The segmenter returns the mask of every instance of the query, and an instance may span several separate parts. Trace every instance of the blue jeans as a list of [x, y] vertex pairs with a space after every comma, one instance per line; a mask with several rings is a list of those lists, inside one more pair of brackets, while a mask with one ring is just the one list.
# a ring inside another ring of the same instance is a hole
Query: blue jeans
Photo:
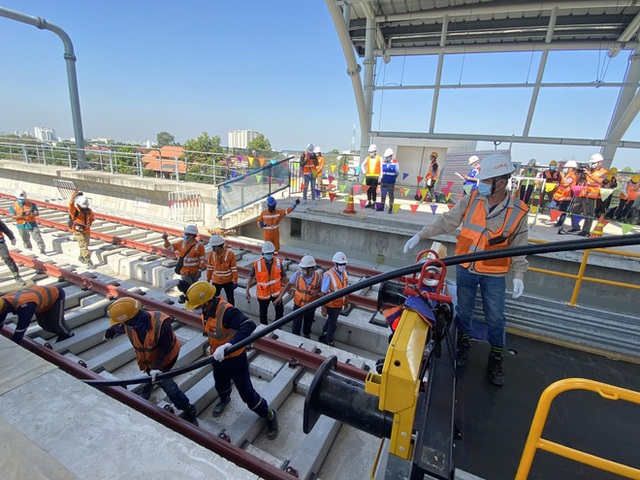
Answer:
[[307, 192], [310, 187], [311, 190], [311, 199], [314, 200], [316, 199], [316, 178], [313, 177], [312, 174], [303, 174], [304, 180], [303, 199], [307, 201]]
[[479, 284], [485, 320], [488, 328], [488, 341], [493, 346], [502, 348], [505, 344], [505, 326], [506, 320], [504, 316], [506, 289], [506, 277], [496, 277], [472, 273], [467, 269], [459, 265], [456, 268], [457, 299], [456, 310], [456, 322], [459, 333], [471, 335], [476, 292]]

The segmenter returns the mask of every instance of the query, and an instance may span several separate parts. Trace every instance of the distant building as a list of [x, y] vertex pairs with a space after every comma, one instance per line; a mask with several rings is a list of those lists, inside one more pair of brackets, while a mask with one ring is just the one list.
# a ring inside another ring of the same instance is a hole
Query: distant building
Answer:
[[177, 146], [165, 146], [158, 149], [151, 150], [142, 157], [142, 161], [145, 165], [143, 169], [153, 171], [156, 178], [164, 178], [168, 179], [175, 178], [176, 169], [179, 175], [186, 173], [186, 166], [184, 160], [180, 159], [184, 152], [183, 147]]
[[49, 143], [56, 142], [59, 140], [55, 130], [47, 127], [34, 127], [34, 137], [44, 143]]
[[228, 148], [237, 148], [244, 149], [248, 148], [248, 143], [253, 140], [261, 134], [255, 131], [249, 130], [229, 130], [228, 133]]

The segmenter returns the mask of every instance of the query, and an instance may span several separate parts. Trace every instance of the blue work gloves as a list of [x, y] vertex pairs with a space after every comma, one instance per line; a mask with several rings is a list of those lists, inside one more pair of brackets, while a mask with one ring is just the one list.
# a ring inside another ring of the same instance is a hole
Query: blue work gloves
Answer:
[[260, 223], [259, 221], [259, 225], [261, 228], [265, 228], [266, 227], [266, 223], [262, 221]]

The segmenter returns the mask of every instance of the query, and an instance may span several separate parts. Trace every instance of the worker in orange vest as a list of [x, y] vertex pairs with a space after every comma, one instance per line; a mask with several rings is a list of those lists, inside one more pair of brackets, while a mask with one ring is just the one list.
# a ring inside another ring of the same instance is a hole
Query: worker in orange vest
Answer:
[[585, 171], [585, 177], [586, 187], [579, 193], [578, 202], [572, 209], [572, 214], [581, 214], [585, 216], [581, 232], [578, 224], [573, 224], [569, 232], [572, 233], [576, 232], [580, 236], [589, 237], [594, 215], [596, 210], [597, 202], [601, 197], [600, 189], [607, 175], [607, 170], [601, 167], [603, 159], [602, 154], [596, 153], [591, 156]]
[[36, 220], [39, 215], [38, 206], [27, 199], [27, 193], [23, 190], [17, 190], [15, 195], [16, 200], [9, 208], [10, 216], [16, 221], [17, 227], [19, 233], [25, 248], [32, 249], [31, 238], [32, 236], [41, 254], [45, 254], [45, 245]]
[[377, 147], [375, 144], [371, 144], [368, 149], [369, 155], [366, 157], [361, 166], [361, 170], [365, 176], [365, 183], [368, 187], [367, 192], [367, 198], [368, 202], [365, 206], [365, 208], [375, 208], [375, 202], [376, 204], [378, 182], [381, 171], [382, 158], [377, 153]]
[[557, 208], [562, 213], [555, 223], [553, 225], [557, 227], [562, 226], [573, 197], [571, 187], [577, 184], [578, 176], [576, 169], [578, 168], [577, 164], [574, 160], [570, 160], [563, 166], [566, 170], [557, 188], [554, 190], [553, 199], [549, 204], [549, 208], [553, 209]]
[[[325, 164], [325, 160], [322, 154], [321, 147], [317, 145], [314, 149], [314, 153], [317, 159], [317, 165], [314, 165], [312, 171], [312, 176], [315, 178], [316, 188], [320, 193], [322, 192], [323, 178], [323, 169]], [[316, 199], [318, 196], [316, 194]]]
[[316, 177], [314, 174], [318, 164], [317, 154], [315, 153], [313, 144], [308, 144], [305, 150], [300, 157], [300, 167], [304, 182], [303, 197], [304, 202], [306, 203], [308, 190], [311, 189], [311, 198], [314, 202], [316, 198]]
[[621, 220], [626, 221], [632, 206], [640, 194], [640, 174], [634, 174], [627, 183], [625, 191], [620, 193], [620, 203], [614, 214], [616, 220]]
[[212, 248], [207, 259], [207, 270], [206, 277], [208, 281], [216, 287], [216, 296], [220, 295], [221, 290], [224, 288], [227, 300], [231, 305], [235, 305], [234, 291], [238, 286], [238, 279], [237, 262], [236, 257], [232, 250], [225, 248], [225, 243], [224, 238], [219, 235], [213, 235], [209, 242]]
[[89, 206], [89, 199], [80, 192], [76, 192], [71, 196], [68, 210], [69, 214], [69, 227], [74, 237], [78, 244], [80, 251], [79, 260], [91, 268], [93, 265], [90, 256], [90, 252], [88, 248], [90, 241], [90, 228], [95, 219], [94, 213]]
[[5, 242], [5, 234], [9, 239], [14, 247], [16, 244], [16, 240], [14, 235], [2, 220], [0, 220], [0, 256], [11, 272], [17, 284], [21, 286], [27, 285], [26, 283], [20, 276], [18, 267], [13, 259]]
[[186, 300], [186, 293], [191, 285], [200, 280], [201, 273], [206, 269], [206, 259], [204, 246], [197, 240], [198, 230], [195, 225], [187, 225], [184, 229], [182, 239], [170, 244], [167, 233], [163, 233], [164, 248], [169, 250], [176, 251], [179, 259], [174, 272], [180, 275], [180, 279], [172, 279], [165, 283], [165, 293], [176, 286], [181, 293], [178, 302], [183, 304]]
[[430, 155], [430, 164], [427, 172], [425, 178], [425, 186], [427, 190], [424, 196], [424, 202], [431, 202], [435, 200], [433, 193], [436, 183], [438, 179], [439, 167], [437, 160], [438, 158], [438, 152], [432, 151]]
[[[324, 273], [321, 286], [320, 296], [325, 296], [348, 286], [348, 275], [346, 270], [347, 258], [343, 252], [336, 252], [333, 257], [334, 267]], [[349, 300], [348, 296], [342, 296], [323, 305], [321, 311], [322, 316], [328, 317], [323, 327], [323, 333], [318, 340], [322, 343], [332, 346], [334, 345], [334, 337], [337, 327], [339, 314], [349, 308]]]
[[262, 256], [257, 260], [253, 264], [248, 277], [245, 296], [249, 302], [251, 298], [250, 290], [254, 282], [257, 283], [256, 294], [259, 304], [259, 313], [260, 323], [264, 325], [268, 324], [267, 316], [269, 304], [273, 302], [275, 310], [275, 321], [283, 317], [284, 308], [282, 302], [276, 303], [275, 301], [278, 297], [282, 289], [286, 284], [287, 278], [281, 260], [275, 256], [275, 247], [271, 241], [265, 241], [262, 247]]
[[[281, 291], [274, 303], [278, 303], [282, 302], [282, 297], [293, 289], [294, 291], [294, 303], [293, 312], [305, 306], [319, 297], [321, 282], [321, 278], [320, 273], [316, 272], [316, 262], [312, 255], [304, 255], [299, 264], [300, 271], [295, 272], [287, 284]], [[312, 325], [314, 321], [315, 313], [315, 309], [308, 311], [303, 317], [297, 316], [292, 323], [292, 333], [299, 336], [302, 329], [303, 336], [310, 339]]]
[[541, 209], [545, 208], [546, 204], [552, 202], [554, 195], [562, 181], [563, 177], [563, 173], [558, 170], [558, 163], [556, 160], [552, 160], [549, 164], [549, 168], [542, 172], [542, 176], [545, 181], [546, 185], [554, 184], [553, 188], [546, 189], [539, 194], [544, 197], [540, 205]]
[[284, 210], [280, 209], [276, 209], [277, 203], [274, 197], [269, 196], [267, 199], [267, 210], [263, 210], [260, 214], [257, 220], [260, 228], [263, 229], [263, 237], [265, 242], [267, 241], [273, 243], [276, 254], [280, 249], [280, 242], [279, 225], [282, 219], [293, 211], [300, 202], [300, 199], [296, 199], [293, 205]]
[[134, 348], [139, 369], [151, 377], [152, 381], [145, 384], [140, 394], [141, 397], [148, 400], [152, 394], [154, 385], [156, 381], [172, 402], [178, 409], [183, 410], [185, 419], [194, 424], [198, 425], [196, 408], [171, 377], [156, 380], [157, 376], [172, 369], [178, 358], [181, 345], [171, 326], [172, 321], [170, 316], [158, 311], [146, 311], [138, 300], [127, 297], [117, 299], [108, 308], [108, 313], [110, 317], [110, 327], [105, 331], [104, 338], [108, 340], [125, 333]]
[[[477, 176], [478, 188], [462, 198], [452, 209], [447, 211], [407, 241], [404, 248], [405, 254], [422, 240], [438, 235], [452, 232], [462, 226], [456, 242], [455, 254], [460, 255], [519, 246], [528, 245], [527, 205], [522, 201], [510, 195], [507, 187], [515, 168], [510, 159], [502, 154], [492, 154], [482, 160], [481, 169]], [[476, 295], [479, 285], [484, 313], [488, 329], [487, 339], [491, 346], [487, 367], [489, 380], [496, 385], [504, 384], [503, 355], [506, 341], [505, 326], [506, 277], [513, 269], [513, 298], [519, 298], [524, 292], [524, 274], [529, 266], [525, 256], [516, 256], [484, 261], [469, 262], [458, 265], [456, 271], [457, 298], [456, 321], [458, 330], [457, 347], [457, 366], [461, 367], [466, 364], [471, 343]]]
[[20, 343], [29, 325], [34, 314], [39, 325], [44, 330], [58, 335], [56, 342], [64, 340], [74, 335], [71, 328], [64, 319], [65, 291], [61, 287], [53, 286], [34, 286], [0, 297], [0, 328], [9, 313], [17, 315], [16, 327], [12, 339], [15, 343]]

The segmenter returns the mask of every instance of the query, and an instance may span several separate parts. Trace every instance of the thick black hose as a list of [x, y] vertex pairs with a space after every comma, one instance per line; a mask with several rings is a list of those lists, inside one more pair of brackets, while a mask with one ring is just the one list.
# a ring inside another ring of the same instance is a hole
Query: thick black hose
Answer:
[[[636, 245], [640, 244], [640, 234], [632, 234], [598, 238], [581, 238], [574, 240], [506, 248], [497, 250], [448, 257], [441, 259], [445, 265], [450, 266], [471, 262], [517, 256], [542, 254], [569, 251]], [[230, 354], [250, 344], [287, 324], [295, 318], [304, 316], [308, 312], [317, 308], [326, 303], [370, 286], [389, 280], [419, 272], [424, 264], [417, 263], [361, 280], [340, 290], [320, 298], [286, 315], [280, 319], [254, 333], [242, 341], [226, 349], [225, 354]], [[93, 380], [84, 380], [88, 384], [95, 386], [119, 386], [144, 383], [150, 381], [149, 376], [131, 379], [97, 381]], [[186, 366], [158, 375], [159, 379], [173, 377], [207, 365], [214, 361], [212, 356]]]

